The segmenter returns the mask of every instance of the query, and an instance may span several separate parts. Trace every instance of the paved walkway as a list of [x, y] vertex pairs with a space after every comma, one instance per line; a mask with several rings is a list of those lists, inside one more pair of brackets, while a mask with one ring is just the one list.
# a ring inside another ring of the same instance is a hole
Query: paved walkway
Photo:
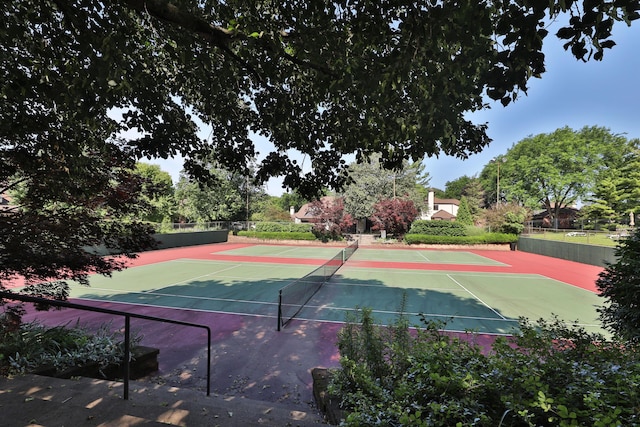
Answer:
[[40, 426], [57, 427], [98, 426], [103, 427], [154, 426], [266, 426], [318, 426], [324, 423], [312, 406], [307, 412], [292, 408], [285, 403], [269, 402], [211, 394], [208, 398], [204, 392], [131, 381], [129, 400], [123, 400], [123, 383], [83, 378], [66, 380], [34, 375], [28, 375], [11, 378], [0, 377], [0, 427]]

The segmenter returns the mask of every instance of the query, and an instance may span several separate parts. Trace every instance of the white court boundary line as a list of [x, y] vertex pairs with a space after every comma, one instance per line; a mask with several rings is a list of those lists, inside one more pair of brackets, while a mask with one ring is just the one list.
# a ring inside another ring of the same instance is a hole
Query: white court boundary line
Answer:
[[404, 275], [427, 276], [445, 276], [449, 274], [468, 276], [484, 277], [488, 276], [493, 277], [500, 277], [537, 278], [543, 278], [551, 280], [556, 280], [538, 273], [525, 273], [497, 272], [489, 271], [485, 272], [479, 271], [465, 271], [445, 270], [413, 269], [407, 269], [403, 270], [399, 269], [380, 269], [372, 268], [350, 267], [346, 266], [347, 272], [344, 276], [348, 277], [349, 272], [366, 272], [379, 274], [381, 271], [386, 272], [392, 272], [391, 275]]
[[493, 308], [476, 295], [451, 276], [450, 274], [447, 274], [447, 277], [467, 292], [474, 298], [482, 304], [488, 308], [497, 315], [504, 320], [508, 320]]
[[424, 255], [422, 251], [415, 251], [416, 254], [417, 252], [420, 256], [421, 257], [425, 260], [430, 263], [432, 262], [429, 258]]
[[72, 299], [78, 300], [89, 301], [97, 303], [116, 304], [155, 308], [170, 310], [180, 310], [216, 314], [223, 314], [264, 318], [276, 319], [277, 315], [249, 313], [244, 313], [216, 310], [209, 310], [197, 308], [192, 308], [176, 307], [163, 305], [117, 301], [113, 301], [81, 297], [75, 297]]
[[[404, 312], [385, 310], [377, 310], [373, 309], [372, 313], [392, 315], [399, 316], [397, 315], [418, 316], [451, 319], [476, 320], [498, 322], [519, 323], [519, 319], [511, 319], [500, 316], [500, 318], [476, 316], [470, 316], [451, 314], [447, 314]], [[324, 305], [311, 305], [309, 304], [302, 307], [302, 312], [306, 309], [335, 311], [352, 312], [357, 312], [360, 308], [342, 307], [332, 307]], [[322, 320], [299, 317], [295, 317], [295, 319], [301, 320], [322, 322], [320, 321], [339, 323], [345, 323], [344, 321]], [[597, 324], [585, 323], [565, 322], [568, 324], [587, 327], [601, 327]], [[495, 333], [483, 332], [481, 334], [493, 334]]]
[[[287, 264], [260, 262], [249, 262], [231, 261], [217, 260], [195, 259], [183, 258], [181, 259], [172, 260], [157, 262], [159, 263], [148, 264], [138, 267], [151, 266], [167, 263], [205, 264], [210, 264], [227, 265], [232, 264], [236, 266], [241, 266], [246, 267], [247, 265], [256, 266], [275, 268], [276, 265], [278, 269], [288, 269], [286, 268], [296, 269], [302, 267], [306, 267], [308, 268], [320, 266], [322, 264], [295, 264], [291, 263]], [[129, 267], [132, 268], [139, 268], [137, 267]]]
[[[233, 302], [266, 305], [278, 305], [277, 302], [262, 301], [225, 298], [211, 297], [187, 295], [182, 295], [165, 293], [150, 291], [127, 291], [126, 294], [132, 294], [148, 296], [152, 295], [153, 296], [178, 298], [187, 299], [216, 301]], [[109, 300], [88, 298], [83, 296], [75, 297], [72, 296], [73, 299], [82, 299], [105, 302], [117, 302], [127, 304], [130, 302], [120, 301], [113, 301]], [[92, 289], [109, 292], [118, 291], [113, 289], [92, 287], [86, 289]], [[159, 307], [175, 308], [180, 309], [191, 309], [191, 308], [167, 306], [160, 306]], [[147, 305], [152, 306], [152, 304], [136, 303], [131, 303], [145, 306]], [[208, 311], [207, 309], [202, 311]]]
[[[504, 322], [502, 321], [517, 323], [518, 319], [508, 319], [503, 317], [499, 318], [489, 317], [443, 314], [412, 312], [399, 312], [397, 311], [373, 309], [372, 313], [396, 315], [419, 316], [423, 315], [426, 317], [435, 317], [453, 319], [467, 319], [472, 320], [493, 321]], [[313, 305], [307, 304], [302, 307], [302, 310], [308, 309], [351, 312], [356, 312], [360, 309], [349, 307], [337, 307], [322, 305]], [[311, 318], [306, 320], [312, 320]]]

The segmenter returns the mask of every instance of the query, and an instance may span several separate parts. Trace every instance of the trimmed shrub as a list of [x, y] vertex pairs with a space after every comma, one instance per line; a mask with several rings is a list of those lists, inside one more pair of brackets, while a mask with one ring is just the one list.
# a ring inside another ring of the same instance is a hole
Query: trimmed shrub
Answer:
[[449, 236], [467, 236], [467, 226], [464, 225], [457, 222], [441, 221], [417, 220], [412, 223], [412, 224], [408, 234], [421, 234], [426, 235]]
[[455, 244], [462, 245], [489, 244], [503, 244], [517, 242], [518, 236], [514, 234], [494, 233], [486, 233], [482, 235], [466, 236], [447, 236], [437, 235], [415, 234], [409, 234], [405, 235], [404, 239], [407, 244], [436, 244], [451, 245]]
[[255, 226], [255, 231], [258, 232], [309, 232], [312, 228], [314, 224], [290, 223], [268, 222], [258, 222]]
[[256, 238], [268, 240], [316, 240], [316, 236], [311, 232], [268, 232], [246, 231], [239, 231], [237, 235], [242, 236]]

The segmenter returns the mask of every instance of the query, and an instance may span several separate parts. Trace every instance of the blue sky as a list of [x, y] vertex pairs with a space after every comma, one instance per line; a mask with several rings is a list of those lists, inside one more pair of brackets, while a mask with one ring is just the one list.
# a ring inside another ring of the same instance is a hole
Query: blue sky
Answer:
[[465, 160], [447, 157], [425, 159], [424, 164], [431, 177], [430, 186], [443, 189], [446, 183], [464, 175], [471, 176], [478, 175], [486, 164], [497, 155], [505, 154], [514, 144], [531, 135], [550, 133], [559, 128], [567, 126], [577, 130], [585, 126], [602, 126], [610, 129], [612, 133], [623, 134], [630, 139], [640, 137], [640, 23], [636, 21], [631, 28], [621, 22], [614, 26], [613, 37], [617, 45], [605, 52], [603, 60], [584, 63], [575, 59], [571, 54], [562, 48], [562, 43], [552, 33], [547, 37], [544, 49], [546, 71], [540, 79], [530, 79], [528, 94], [519, 96], [517, 101], [506, 107], [496, 104], [492, 108], [470, 116], [475, 123], [488, 122], [488, 135], [494, 140], [484, 151]]
[[[431, 177], [430, 186], [443, 189], [447, 181], [452, 181], [464, 175], [471, 176], [478, 175], [485, 165], [495, 156], [503, 154], [516, 143], [531, 135], [551, 132], [566, 125], [576, 130], [586, 126], [600, 126], [608, 128], [614, 133], [623, 134], [628, 138], [640, 138], [640, 22], [636, 22], [631, 28], [622, 23], [617, 23], [613, 30], [613, 38], [618, 45], [606, 51], [603, 60], [584, 63], [575, 59], [570, 52], [566, 52], [551, 30], [545, 42], [546, 70], [541, 79], [530, 79], [528, 95], [520, 94], [517, 101], [506, 107], [496, 104], [491, 109], [475, 113], [469, 118], [476, 123], [488, 122], [488, 133], [493, 142], [480, 153], [463, 160], [446, 156], [426, 159], [424, 163]], [[161, 165], [162, 169], [170, 173], [175, 183], [182, 166], [180, 158], [153, 162]], [[267, 193], [279, 196], [283, 191], [279, 180], [272, 180], [267, 185]], [[262, 141], [256, 140], [258, 151], [267, 152], [266, 148], [260, 148]]]

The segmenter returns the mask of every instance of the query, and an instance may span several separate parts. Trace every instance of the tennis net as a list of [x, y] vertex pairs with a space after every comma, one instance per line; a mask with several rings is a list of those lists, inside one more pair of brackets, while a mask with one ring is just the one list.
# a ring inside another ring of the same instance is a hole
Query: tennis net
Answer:
[[292, 320], [325, 283], [329, 280], [344, 263], [358, 249], [358, 240], [350, 245], [321, 266], [305, 276], [287, 285], [279, 290], [278, 319], [278, 330]]
[[353, 254], [358, 248], [358, 240], [355, 240], [355, 242], [351, 244], [346, 248], [343, 251], [343, 261], [346, 262]]

